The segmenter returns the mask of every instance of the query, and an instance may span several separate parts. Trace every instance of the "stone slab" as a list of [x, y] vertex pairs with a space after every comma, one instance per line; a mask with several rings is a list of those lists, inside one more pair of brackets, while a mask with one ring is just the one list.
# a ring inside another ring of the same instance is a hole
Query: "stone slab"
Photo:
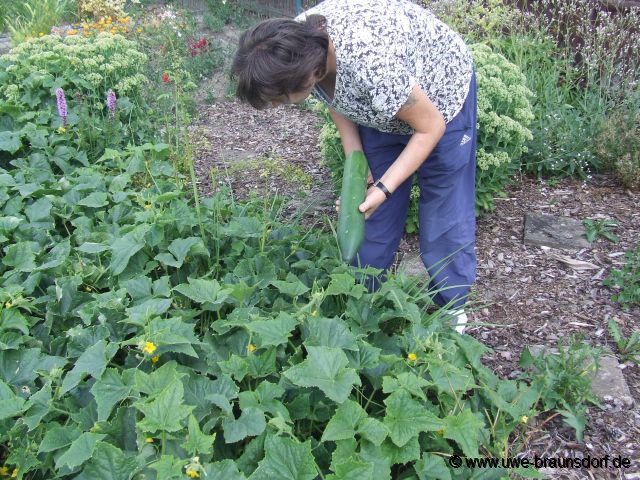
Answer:
[[562, 217], [545, 214], [525, 213], [524, 239], [524, 243], [528, 245], [539, 246], [544, 246], [563, 249], [575, 249], [588, 248], [590, 245], [585, 236], [586, 231], [581, 220], [574, 219], [569, 217]]
[[421, 259], [419, 252], [407, 252], [403, 257], [398, 266], [397, 271], [406, 275], [411, 276], [424, 278], [427, 274], [426, 269]]
[[[598, 371], [594, 374], [590, 374], [592, 391], [599, 399], [603, 400], [607, 397], [617, 398], [630, 408], [634, 403], [634, 399], [627, 384], [621, 369], [617, 360], [614, 356], [608, 355], [602, 355], [600, 358], [600, 366]], [[556, 355], [558, 354], [558, 349], [547, 347], [540, 345], [533, 345], [528, 347], [530, 352], [534, 357], [539, 355], [543, 351]]]

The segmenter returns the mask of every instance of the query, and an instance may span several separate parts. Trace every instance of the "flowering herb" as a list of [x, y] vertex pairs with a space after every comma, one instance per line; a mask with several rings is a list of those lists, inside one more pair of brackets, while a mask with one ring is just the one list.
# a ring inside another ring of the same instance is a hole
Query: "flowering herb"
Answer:
[[57, 88], [55, 92], [57, 100], [57, 107], [59, 116], [63, 119], [63, 125], [66, 126], [67, 118], [68, 114], [66, 100], [63, 88]]
[[107, 105], [109, 118], [113, 118], [115, 116], [116, 110], [116, 103], [117, 101], [116, 96], [112, 89], [107, 92]]

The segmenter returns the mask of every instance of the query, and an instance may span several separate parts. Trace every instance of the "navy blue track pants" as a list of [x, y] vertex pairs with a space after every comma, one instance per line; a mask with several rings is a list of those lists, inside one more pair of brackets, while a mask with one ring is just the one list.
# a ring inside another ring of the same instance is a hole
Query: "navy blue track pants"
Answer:
[[[461, 110], [446, 126], [445, 134], [416, 173], [420, 189], [419, 210], [419, 223], [421, 258], [429, 273], [430, 287], [440, 289], [433, 301], [440, 305], [463, 306], [476, 275], [475, 237], [475, 188], [477, 107], [475, 73], [471, 81], [468, 95]], [[376, 211], [365, 223], [365, 239], [353, 265], [372, 266], [386, 271], [392, 264], [405, 228], [413, 177], [411, 175]], [[365, 154], [374, 179], [379, 179], [397, 158], [410, 140], [411, 136], [385, 133], [372, 128], [359, 126], [359, 131]]]

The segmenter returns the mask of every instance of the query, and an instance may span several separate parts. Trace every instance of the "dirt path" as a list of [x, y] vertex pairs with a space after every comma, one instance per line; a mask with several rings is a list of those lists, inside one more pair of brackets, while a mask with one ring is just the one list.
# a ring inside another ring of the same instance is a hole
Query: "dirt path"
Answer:
[[[554, 185], [530, 178], [517, 179], [506, 191], [508, 197], [496, 200], [496, 210], [479, 218], [477, 232], [478, 278], [473, 290], [474, 306], [472, 321], [478, 324], [468, 329], [468, 333], [494, 349], [485, 362], [502, 378], [515, 378], [519, 372], [518, 360], [524, 347], [537, 344], [551, 346], [573, 334], [581, 334], [585, 342], [617, 352], [607, 329], [607, 322], [613, 318], [626, 336], [640, 328], [640, 309], [624, 310], [611, 299], [612, 291], [601, 284], [613, 268], [622, 268], [625, 251], [634, 247], [640, 237], [640, 195], [624, 191], [606, 176], [597, 176], [587, 184], [572, 180], [563, 180]], [[320, 163], [318, 117], [308, 109], [290, 106], [258, 112], [233, 100], [216, 95], [219, 100], [210, 105], [200, 103], [199, 116], [192, 129], [196, 149], [194, 162], [200, 189], [205, 196], [222, 183], [230, 185], [237, 198], [278, 193], [292, 200], [289, 213], [305, 205], [310, 208], [302, 221], [315, 222], [325, 214], [334, 215], [329, 171]], [[619, 366], [630, 391], [632, 406], [613, 396], [605, 397], [602, 408], [589, 407], [584, 442], [576, 443], [573, 430], [555, 418], [539, 428], [534, 422], [526, 436], [516, 439], [531, 458], [534, 454], [559, 457], [621, 455], [633, 461], [625, 476], [618, 472], [549, 470], [544, 473], [554, 478], [640, 478], [640, 366], [628, 362]], [[571, 258], [590, 262], [600, 268], [582, 272], [576, 271], [548, 255], [543, 248], [524, 245], [523, 240], [524, 216], [528, 211], [570, 217], [581, 220], [610, 218], [618, 223], [615, 234], [621, 238], [618, 244], [601, 239], [581, 250], [559, 252]], [[400, 257], [417, 256], [418, 235], [406, 235], [401, 245]], [[211, 83], [220, 89], [221, 76]], [[538, 418], [538, 426], [546, 418]]]

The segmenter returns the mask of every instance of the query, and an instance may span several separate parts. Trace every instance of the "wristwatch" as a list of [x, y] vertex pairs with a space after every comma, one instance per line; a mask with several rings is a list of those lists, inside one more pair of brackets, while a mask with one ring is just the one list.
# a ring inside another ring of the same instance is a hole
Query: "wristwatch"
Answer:
[[376, 180], [378, 181], [374, 182], [373, 186], [378, 188], [384, 193], [386, 198], [390, 198], [391, 194], [391, 193], [387, 188], [381, 181], [382, 180]]

